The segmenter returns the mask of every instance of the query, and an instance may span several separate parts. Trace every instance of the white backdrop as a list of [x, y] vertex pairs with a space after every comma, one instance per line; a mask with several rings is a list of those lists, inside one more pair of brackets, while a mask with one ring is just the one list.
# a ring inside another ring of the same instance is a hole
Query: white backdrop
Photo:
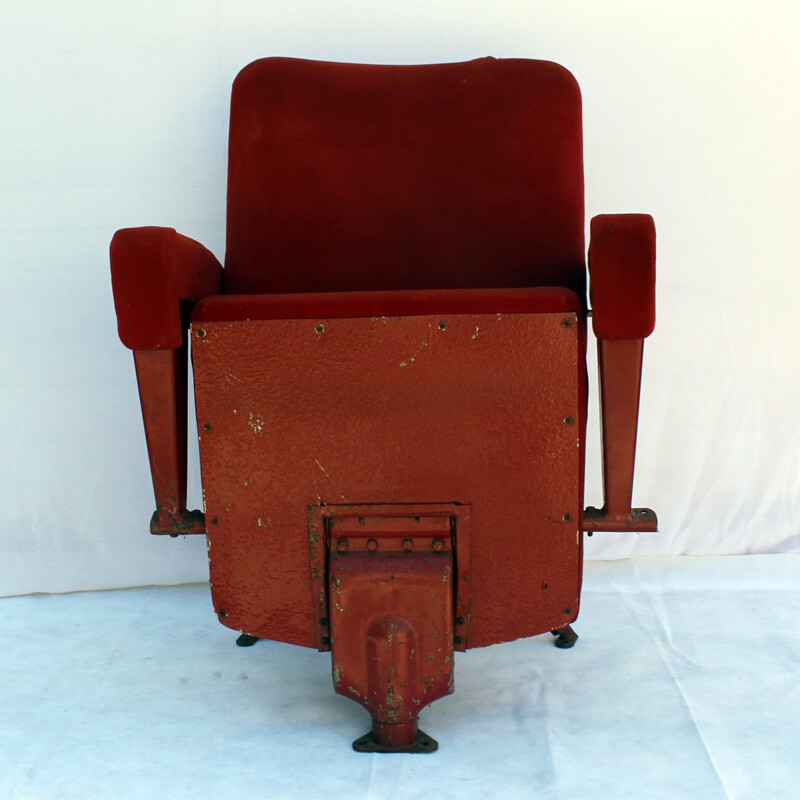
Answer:
[[[0, 36], [0, 208], [3, 339], [0, 349], [0, 594], [61, 591], [202, 580], [208, 577], [202, 536], [176, 541], [147, 534], [153, 504], [131, 358], [116, 337], [107, 255], [110, 236], [120, 227], [149, 224], [174, 226], [223, 257], [227, 112], [230, 83], [238, 70], [256, 57], [275, 55], [358, 62], [417, 63], [464, 60], [486, 55], [551, 59], [569, 67], [583, 88], [588, 213], [636, 211], [653, 213], [658, 229], [658, 324], [647, 345], [635, 502], [658, 510], [660, 535], [597, 535], [587, 542], [590, 559], [650, 554], [783, 552], [800, 549], [800, 325], [796, 308], [800, 285], [795, 237], [799, 217], [798, 94], [800, 13], [790, 0], [681, 0], [665, 3], [523, 0], [314, 0], [173, 0], [133, 0], [127, 3], [4, 0]], [[586, 503], [601, 503], [596, 417], [591, 422]], [[191, 494], [200, 505], [197, 470], [193, 460]]]

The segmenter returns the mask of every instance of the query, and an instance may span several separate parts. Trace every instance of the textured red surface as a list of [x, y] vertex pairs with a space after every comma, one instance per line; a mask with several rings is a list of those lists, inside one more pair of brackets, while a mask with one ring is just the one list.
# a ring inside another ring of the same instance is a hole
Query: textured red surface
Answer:
[[574, 312], [530, 314], [461, 314], [314, 320], [196, 321], [193, 326], [196, 399], [214, 604], [224, 625], [266, 638], [316, 647], [315, 602], [311, 589], [308, 506], [330, 504], [462, 503], [471, 505], [471, 593], [470, 646], [481, 646], [556, 629], [577, 617], [581, 579], [581, 451], [579, 437], [585, 399], [580, 390], [584, 360], [581, 319]]

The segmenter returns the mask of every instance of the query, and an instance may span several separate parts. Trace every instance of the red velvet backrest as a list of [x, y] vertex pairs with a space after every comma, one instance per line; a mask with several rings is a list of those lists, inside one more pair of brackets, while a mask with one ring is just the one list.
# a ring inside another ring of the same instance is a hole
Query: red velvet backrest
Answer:
[[235, 294], [400, 289], [566, 286], [585, 298], [585, 283], [581, 106], [579, 88], [570, 73], [552, 62], [486, 58], [463, 63], [416, 66], [372, 66], [271, 58], [250, 63], [235, 79], [231, 106], [225, 292]]

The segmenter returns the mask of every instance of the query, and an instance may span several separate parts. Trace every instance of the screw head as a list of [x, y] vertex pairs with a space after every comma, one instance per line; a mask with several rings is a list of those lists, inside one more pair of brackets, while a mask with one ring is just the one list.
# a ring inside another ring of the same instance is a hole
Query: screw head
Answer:
[[568, 426], [570, 426], [574, 424], [574, 418], [570, 416], [568, 416], [564, 418], [563, 423]]
[[459, 636], [454, 637], [454, 642], [456, 645], [460, 645], [464, 643], [464, 639]]
[[441, 552], [444, 548], [444, 542], [440, 539], [434, 539], [432, 543], [432, 549], [437, 552]]
[[228, 614], [227, 610], [223, 609], [219, 609], [217, 613], [219, 617], [224, 618], [228, 616]]
[[205, 329], [199, 328], [196, 333], [197, 337], [199, 338], [203, 338], [207, 335]]
[[218, 525], [219, 523], [219, 518], [217, 517], [212, 517], [210, 521], [212, 525]]
[[378, 542], [376, 539], [372, 538], [367, 541], [367, 548], [369, 551], [373, 551], [377, 550], [378, 546]]
[[402, 550], [409, 551], [413, 549], [413, 540], [410, 538], [405, 538], [402, 543]]
[[565, 513], [563, 516], [563, 520], [567, 522], [572, 521], [573, 517], [571, 513]]
[[329, 622], [328, 618], [324, 617], [321, 617], [318, 622], [322, 626], [326, 626], [330, 623]]
[[440, 321], [438, 324], [438, 328], [441, 330], [445, 330], [449, 324], [445, 321]]
[[211, 431], [212, 429], [212, 424], [210, 423], [206, 423], [203, 425], [203, 429], [206, 431]]
[[573, 325], [573, 320], [569, 318], [563, 318], [561, 323], [562, 327], [567, 328], [571, 328]]
[[460, 626], [465, 624], [465, 618], [463, 617], [457, 617], [456, 620], [456, 624]]
[[338, 551], [343, 552], [347, 551], [349, 545], [347, 539], [338, 539], [336, 546]]
[[322, 324], [320, 323], [315, 326], [315, 332], [319, 334], [323, 333], [326, 327]]

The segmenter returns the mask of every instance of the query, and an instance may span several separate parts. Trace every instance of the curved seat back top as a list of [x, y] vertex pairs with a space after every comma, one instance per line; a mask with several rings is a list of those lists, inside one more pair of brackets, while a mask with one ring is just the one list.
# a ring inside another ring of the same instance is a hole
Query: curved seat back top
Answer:
[[264, 59], [248, 66], [235, 78], [231, 106], [225, 291], [231, 293], [254, 293], [563, 286], [584, 297], [585, 277], [581, 104], [577, 83], [568, 71], [550, 62], [485, 58], [465, 63], [422, 66], [385, 66], [330, 64], [288, 59]]

